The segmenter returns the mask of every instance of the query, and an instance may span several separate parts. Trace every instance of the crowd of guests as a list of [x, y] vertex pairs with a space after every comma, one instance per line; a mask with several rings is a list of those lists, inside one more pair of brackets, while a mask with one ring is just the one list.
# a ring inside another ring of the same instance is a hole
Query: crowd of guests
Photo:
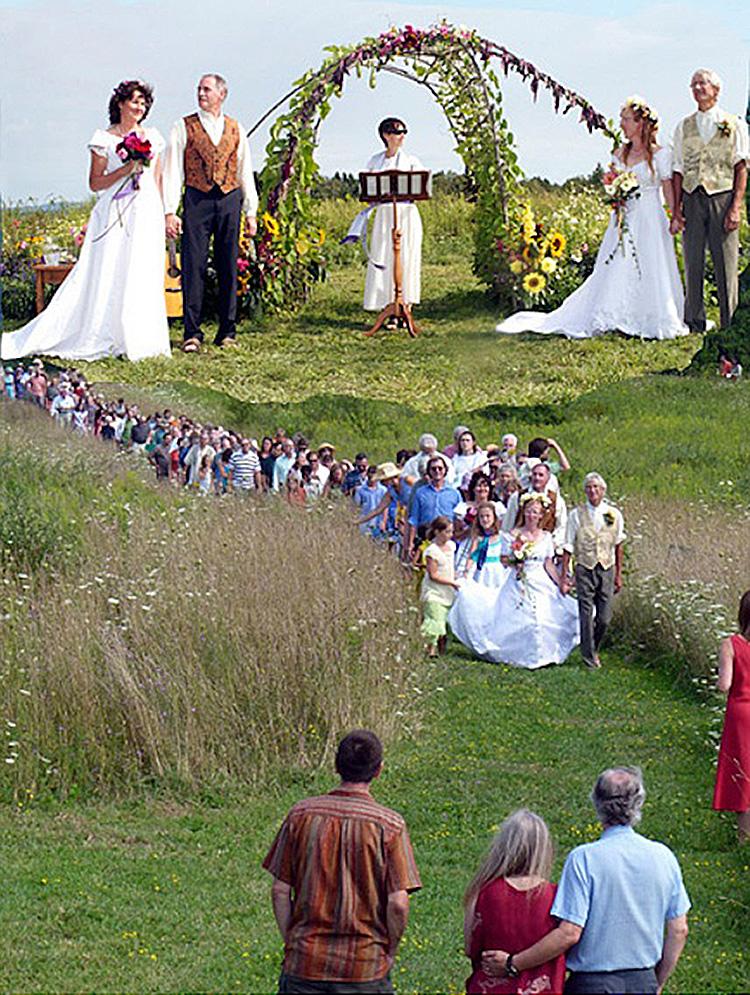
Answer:
[[310, 443], [300, 432], [290, 435], [282, 428], [259, 440], [222, 426], [206, 424], [168, 409], [147, 414], [123, 398], [106, 400], [75, 368], [50, 374], [38, 358], [28, 365], [5, 366], [4, 383], [7, 398], [28, 401], [49, 412], [57, 422], [83, 435], [92, 435], [148, 457], [157, 477], [204, 494], [273, 492], [296, 504], [312, 504], [323, 496], [350, 496], [362, 531], [397, 546], [405, 560], [413, 559], [430, 523], [440, 514], [448, 514], [456, 524], [456, 539], [468, 538], [480, 504], [491, 500], [507, 532], [518, 512], [518, 493], [532, 486], [555, 495], [555, 536], [562, 543], [567, 510], [559, 490], [558, 473], [570, 467], [563, 451], [553, 439], [533, 439], [523, 453], [514, 434], [503, 435], [500, 443], [481, 448], [469, 427], [457, 426], [452, 443], [441, 450], [435, 436], [427, 432], [419, 438], [417, 449], [400, 449], [391, 461], [372, 466], [365, 451], [348, 458], [339, 454], [333, 442]]
[[[621, 513], [602, 500], [607, 486], [597, 473], [585, 480], [586, 507], [569, 515], [558, 477], [571, 467], [566, 454], [554, 438], [536, 437], [523, 448], [513, 432], [482, 448], [468, 425], [456, 425], [451, 442], [442, 449], [433, 433], [422, 433], [415, 449], [400, 449], [391, 460], [372, 466], [364, 450], [349, 459], [339, 454], [333, 442], [310, 443], [300, 432], [290, 435], [281, 428], [259, 440], [220, 425], [205, 424], [167, 409], [148, 415], [124, 399], [106, 400], [75, 368], [49, 374], [39, 358], [29, 364], [4, 369], [6, 395], [34, 403], [77, 433], [96, 437], [148, 459], [158, 479], [203, 496], [276, 495], [293, 506], [310, 506], [323, 499], [349, 501], [361, 532], [390, 547], [406, 564], [422, 573], [423, 634], [430, 656], [445, 651], [448, 625], [473, 654], [483, 659], [531, 668], [563, 662], [580, 640], [585, 664], [594, 669], [601, 665], [598, 651], [611, 611], [611, 598], [621, 584], [621, 547], [624, 536]], [[575, 577], [568, 571], [575, 556]], [[578, 601], [568, 596], [575, 585]], [[590, 572], [580, 574], [584, 561]]]

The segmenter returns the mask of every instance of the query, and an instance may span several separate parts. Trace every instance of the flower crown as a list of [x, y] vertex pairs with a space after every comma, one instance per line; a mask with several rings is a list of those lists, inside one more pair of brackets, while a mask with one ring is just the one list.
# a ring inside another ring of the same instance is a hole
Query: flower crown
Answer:
[[656, 128], [659, 124], [659, 117], [657, 111], [648, 105], [644, 98], [636, 95], [627, 98], [622, 107], [629, 108], [641, 118], [647, 120]]
[[547, 495], [539, 492], [527, 492], [520, 497], [520, 506], [522, 507], [526, 504], [532, 501], [539, 501], [545, 509], [550, 506], [550, 500]]

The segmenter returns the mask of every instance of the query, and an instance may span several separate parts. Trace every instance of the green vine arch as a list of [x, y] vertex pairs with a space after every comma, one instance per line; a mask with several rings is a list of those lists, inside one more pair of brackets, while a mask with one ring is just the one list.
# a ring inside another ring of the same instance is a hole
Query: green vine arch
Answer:
[[500, 76], [515, 73], [526, 82], [535, 101], [541, 88], [549, 92], [556, 112], [576, 111], [590, 132], [598, 130], [615, 140], [614, 128], [587, 100], [504, 47], [470, 30], [444, 22], [422, 29], [406, 25], [348, 47], [330, 46], [320, 68], [308, 71], [287, 94], [252, 127], [250, 134], [284, 104], [289, 106], [272, 124], [261, 178], [262, 217], [255, 242], [243, 235], [240, 260], [240, 293], [251, 310], [259, 306], [272, 309], [294, 307], [308, 296], [312, 284], [324, 274], [324, 232], [314, 229], [310, 190], [318, 171], [315, 155], [320, 127], [351, 74], [367, 77], [372, 88], [382, 70], [427, 87], [446, 117], [476, 197], [474, 244], [474, 272], [500, 300], [510, 296], [508, 259], [496, 248], [521, 221], [519, 186], [522, 175], [514, 149], [514, 139], [504, 115]]

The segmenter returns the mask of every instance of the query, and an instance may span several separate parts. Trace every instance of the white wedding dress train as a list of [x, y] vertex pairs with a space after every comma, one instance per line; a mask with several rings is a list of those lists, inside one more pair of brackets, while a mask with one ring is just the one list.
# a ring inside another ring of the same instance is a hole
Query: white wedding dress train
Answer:
[[[79, 259], [44, 311], [22, 328], [2, 336], [1, 356], [3, 360], [42, 354], [77, 360], [96, 360], [104, 357], [124, 355], [131, 360], [170, 355], [169, 334], [164, 293], [164, 212], [152, 165], [140, 175], [138, 191], [120, 181], [99, 194], [91, 214]], [[122, 138], [107, 131], [97, 129], [89, 144], [89, 149], [107, 158], [107, 171], [111, 172], [123, 165], [115, 150]], [[156, 157], [164, 148], [164, 141], [156, 129], [144, 129]]]
[[690, 334], [684, 322], [684, 294], [661, 194], [661, 183], [672, 176], [671, 152], [663, 147], [653, 155], [653, 174], [645, 160], [630, 168], [638, 177], [641, 194], [626, 205], [627, 230], [623, 246], [619, 246], [616, 219], [612, 214], [599, 250], [593, 272], [557, 309], [548, 313], [529, 311], [517, 312], [497, 325], [496, 332], [503, 333], [533, 332], [562, 335], [574, 339], [590, 338], [609, 331], [619, 331], [634, 338], [667, 340]]
[[[551, 535], [546, 531], [535, 545], [531, 555], [525, 562], [521, 580], [517, 576], [515, 568], [504, 568], [507, 576], [495, 587], [470, 580], [464, 583], [456, 596], [448, 617], [448, 622], [454, 635], [479, 658], [497, 663], [504, 663], [527, 669], [537, 669], [553, 663], [562, 663], [580, 641], [578, 607], [575, 598], [562, 594], [545, 569], [545, 560], [555, 554]], [[511, 536], [504, 534], [506, 553], [510, 550]]]

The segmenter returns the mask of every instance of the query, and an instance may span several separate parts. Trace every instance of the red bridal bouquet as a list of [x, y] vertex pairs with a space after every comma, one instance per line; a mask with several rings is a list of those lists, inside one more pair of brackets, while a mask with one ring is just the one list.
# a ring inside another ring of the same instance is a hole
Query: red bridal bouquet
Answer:
[[[149, 140], [141, 137], [134, 131], [124, 136], [122, 140], [116, 147], [115, 151], [124, 163], [135, 162], [139, 163], [144, 167], [149, 167], [154, 154]], [[131, 176], [133, 190], [139, 189], [139, 182], [138, 171]]]

